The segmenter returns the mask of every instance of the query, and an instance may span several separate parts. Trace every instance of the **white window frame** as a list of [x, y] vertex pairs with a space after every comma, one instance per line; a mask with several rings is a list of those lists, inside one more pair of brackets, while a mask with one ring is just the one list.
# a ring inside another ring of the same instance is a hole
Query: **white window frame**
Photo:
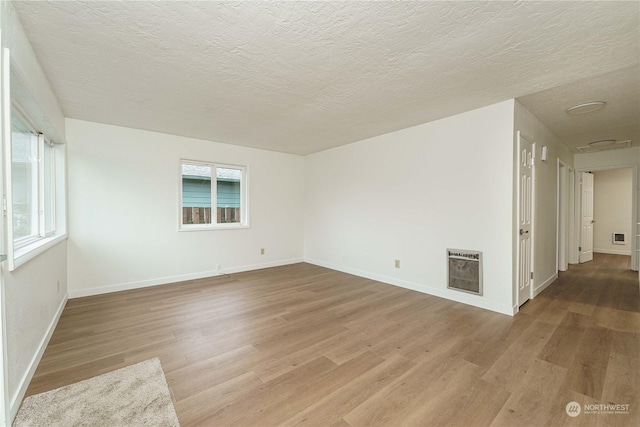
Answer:
[[[198, 160], [180, 159], [178, 171], [178, 231], [226, 230], [235, 229], [245, 229], [250, 227], [249, 222], [248, 181], [248, 174], [246, 166]], [[182, 168], [183, 164], [191, 164], [211, 167], [211, 216], [212, 222], [209, 224], [183, 224], [183, 181]], [[230, 169], [236, 169], [241, 171], [240, 192], [240, 212], [241, 222], [237, 223], [217, 223], [217, 168]]]
[[[12, 106], [11, 117], [16, 116], [32, 135], [36, 139], [35, 150], [36, 161], [30, 163], [31, 167], [31, 173], [32, 191], [34, 198], [36, 209], [31, 211], [31, 227], [36, 229], [36, 232], [23, 237], [13, 239], [13, 245], [15, 249], [27, 246], [35, 242], [41, 238], [40, 217], [41, 219], [40, 210], [41, 204], [43, 198], [41, 194], [42, 183], [40, 179], [42, 175], [40, 172], [41, 166], [41, 138], [34, 130], [33, 126], [30, 122], [24, 115], [20, 113], [16, 107]], [[13, 189], [13, 182], [11, 177], [13, 176], [13, 159], [11, 156], [11, 168], [7, 173], [9, 177], [8, 183]], [[13, 233], [13, 201], [11, 204], [11, 230]], [[13, 128], [11, 128], [11, 134], [10, 145], [13, 146]], [[13, 151], [11, 146], [9, 156]]]
[[[46, 139], [41, 133], [38, 138], [42, 140], [40, 147], [42, 151], [40, 154], [39, 183], [41, 190], [39, 191], [40, 201], [40, 209], [39, 213], [40, 219], [40, 229], [42, 237], [49, 237], [56, 234], [57, 226], [56, 218], [58, 201], [56, 196], [58, 187], [56, 160], [58, 150], [51, 140]], [[45, 194], [48, 185], [53, 188], [53, 193], [50, 201], [51, 217], [52, 229], [47, 231], [46, 220], [47, 213], [45, 210]], [[50, 171], [52, 182], [45, 182], [45, 150], [50, 150]]]
[[[5, 148], [4, 152], [5, 160], [5, 194], [3, 205], [7, 220], [7, 255], [10, 271], [14, 270], [47, 249], [66, 239], [66, 223], [57, 219], [65, 217], [64, 207], [65, 203], [64, 172], [64, 145], [56, 145], [42, 134], [23, 112], [19, 105], [14, 102], [8, 102], [10, 108], [4, 118], [5, 128]], [[34, 220], [37, 225], [37, 233], [22, 239], [13, 239], [13, 201], [12, 178], [12, 137], [11, 118], [15, 114], [37, 138], [37, 188], [38, 192], [37, 209], [34, 213]], [[47, 232], [45, 217], [46, 213], [44, 205], [45, 197], [44, 156], [45, 144], [51, 149], [51, 163], [54, 194], [51, 195], [53, 228]]]

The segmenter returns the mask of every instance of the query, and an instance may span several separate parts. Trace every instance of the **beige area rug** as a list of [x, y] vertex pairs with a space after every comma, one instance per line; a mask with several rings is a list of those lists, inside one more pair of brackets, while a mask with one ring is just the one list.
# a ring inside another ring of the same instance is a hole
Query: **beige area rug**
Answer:
[[73, 384], [43, 393], [31, 396], [24, 400], [14, 423], [14, 427], [31, 426], [64, 426], [180, 426], [159, 359], [155, 358], [140, 363]]

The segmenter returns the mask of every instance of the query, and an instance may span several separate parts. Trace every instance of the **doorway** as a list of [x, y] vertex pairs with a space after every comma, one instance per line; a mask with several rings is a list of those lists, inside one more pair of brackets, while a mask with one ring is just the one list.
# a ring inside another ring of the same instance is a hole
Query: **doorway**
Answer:
[[631, 256], [632, 248], [631, 244], [632, 224], [632, 169], [628, 168], [594, 171], [595, 189], [594, 214], [597, 220], [594, 226], [594, 252], [605, 254]]
[[[576, 224], [580, 226], [582, 220], [585, 203], [580, 180], [582, 173], [590, 172], [594, 178], [593, 197], [594, 204], [593, 217], [593, 252], [600, 253], [630, 256], [630, 268], [638, 272], [638, 229], [637, 222], [638, 166], [634, 164], [585, 168], [576, 171], [575, 187], [576, 193], [576, 211], [573, 217]], [[580, 249], [584, 241], [583, 233], [577, 233], [575, 241]], [[607, 185], [601, 185], [606, 179]]]

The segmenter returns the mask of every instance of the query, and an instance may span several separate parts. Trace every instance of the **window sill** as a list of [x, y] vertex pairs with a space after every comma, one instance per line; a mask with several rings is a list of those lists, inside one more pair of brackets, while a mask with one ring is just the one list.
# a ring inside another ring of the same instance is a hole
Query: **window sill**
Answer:
[[178, 230], [180, 232], [201, 231], [228, 230], [243, 229], [247, 229], [251, 227], [247, 224], [230, 224], [226, 225], [220, 224], [216, 224], [214, 225], [181, 225]]
[[44, 252], [50, 248], [67, 239], [67, 233], [64, 234], [56, 235], [41, 239], [38, 240], [32, 243], [14, 250], [13, 257], [9, 256], [9, 271], [12, 271]]

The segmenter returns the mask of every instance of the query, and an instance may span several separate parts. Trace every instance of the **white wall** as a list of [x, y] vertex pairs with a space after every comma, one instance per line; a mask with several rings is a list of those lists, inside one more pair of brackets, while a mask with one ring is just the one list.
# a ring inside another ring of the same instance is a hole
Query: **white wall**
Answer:
[[[594, 171], [594, 221], [594, 252], [627, 255], [631, 255], [632, 206], [632, 168]], [[612, 233], [626, 233], [625, 245], [613, 244]]]
[[[217, 263], [222, 265], [222, 272], [230, 272], [302, 261], [303, 254], [303, 225], [304, 159], [298, 156], [83, 121], [67, 119], [69, 191], [69, 242], [68, 247], [69, 293], [73, 297], [215, 275]], [[249, 179], [250, 229], [178, 232], [180, 158], [248, 166]], [[266, 248], [266, 255], [260, 255], [260, 248]]]
[[[510, 100], [447, 118], [365, 140], [305, 157], [306, 190], [305, 195], [305, 261], [402, 286], [512, 315], [512, 247], [513, 127], [514, 101]], [[446, 248], [481, 250], [484, 257], [484, 297], [446, 289]], [[394, 259], [401, 260], [401, 269], [394, 269]]]
[[[573, 166], [573, 152], [563, 143], [541, 122], [516, 100], [515, 107], [515, 131], [520, 131], [531, 140], [536, 143], [535, 184], [534, 249], [534, 294], [539, 293], [557, 278], [557, 243], [558, 221], [557, 213], [558, 181], [558, 158], [570, 167]], [[541, 161], [541, 151], [543, 146], [547, 146], [548, 152], [548, 161]], [[514, 275], [514, 284], [516, 279]]]
[[632, 168], [636, 183], [636, 193], [632, 205], [635, 209], [632, 213], [632, 226], [636, 229], [632, 231], [632, 248], [635, 247], [635, 253], [632, 253], [632, 268], [638, 271], [640, 254], [640, 239], [636, 238], [633, 234], [638, 234], [638, 212], [640, 212], [640, 174], [638, 170], [640, 167], [640, 147], [637, 146], [626, 149], [609, 150], [595, 153], [581, 154], [575, 154], [574, 163], [576, 171], [582, 170], [585, 171], [589, 170], [594, 171], [607, 169], [624, 168], [628, 167]]
[[15, 416], [21, 401], [65, 305], [67, 293], [66, 241], [65, 240], [11, 272], [4, 270], [5, 284], [7, 341], [8, 349], [9, 388], [11, 403], [11, 414]]
[[[11, 272], [3, 271], [5, 293], [4, 298], [7, 349], [9, 409], [12, 415], [16, 413], [19, 405], [66, 301], [67, 287], [66, 264], [67, 266], [66, 242], [62, 242], [48, 250]], [[1, 27], [2, 31], [2, 46], [10, 49], [11, 66], [20, 79], [11, 83], [12, 94], [25, 109], [29, 116], [42, 131], [59, 142], [64, 141], [64, 121], [62, 113], [52, 90], [35, 56], [10, 2], [0, 2]]]

